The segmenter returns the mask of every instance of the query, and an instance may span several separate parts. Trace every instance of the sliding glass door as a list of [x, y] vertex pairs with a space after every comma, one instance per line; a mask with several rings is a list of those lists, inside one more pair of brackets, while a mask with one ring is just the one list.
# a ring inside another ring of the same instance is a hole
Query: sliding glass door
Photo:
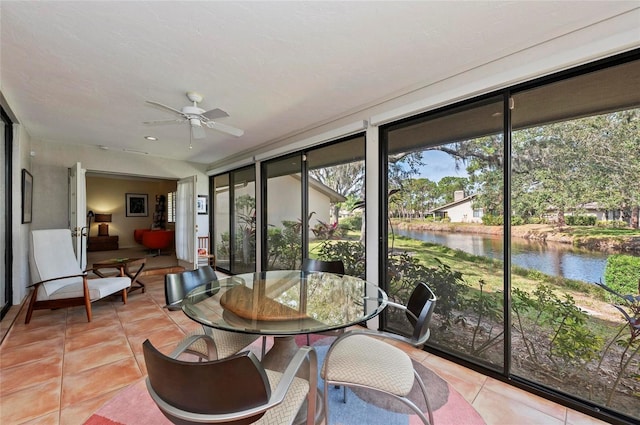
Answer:
[[[504, 379], [514, 381], [608, 418], [640, 419], [640, 328], [640, 89], [640, 53], [634, 53], [572, 70], [386, 126], [381, 129], [382, 150], [386, 163], [386, 211], [385, 282], [390, 298], [404, 303], [416, 281], [426, 281], [438, 296], [428, 347], [494, 371]], [[385, 329], [405, 332], [404, 317], [385, 316]]]
[[216, 255], [216, 261], [217, 267], [230, 273], [235, 274], [256, 271], [255, 247], [256, 241], [256, 204], [255, 167], [251, 166], [236, 170], [213, 177], [213, 226], [214, 244], [213, 249]]
[[264, 244], [263, 255], [263, 270], [271, 270], [294, 269], [299, 268], [303, 257], [302, 245], [303, 220], [308, 215], [302, 203], [303, 195], [302, 191], [303, 185], [302, 179], [307, 174], [303, 171], [304, 159], [303, 154], [296, 154], [287, 157], [262, 163], [263, 177], [264, 222], [263, 237]]
[[[438, 296], [430, 341], [432, 345], [501, 371], [504, 364], [504, 340], [503, 299], [506, 288], [504, 273], [502, 222], [504, 214], [504, 127], [504, 102], [502, 96], [495, 96], [470, 103], [411, 122], [388, 127], [382, 136], [387, 142], [388, 222], [386, 285], [390, 299], [405, 304], [417, 281], [424, 281]], [[404, 315], [385, 315], [387, 329], [403, 332], [409, 328]]]
[[296, 269], [300, 267], [303, 258], [316, 258], [326, 260], [343, 260], [347, 274], [364, 276], [364, 227], [362, 219], [364, 206], [365, 146], [365, 135], [356, 135], [284, 157], [264, 162], [262, 166], [263, 173], [265, 232], [263, 238], [265, 245], [264, 270], [285, 269]]
[[638, 378], [640, 359], [640, 296], [640, 233], [638, 226], [640, 199], [640, 60], [612, 66], [518, 91], [513, 93], [511, 173], [512, 297], [512, 374], [592, 404], [640, 418], [640, 382]]

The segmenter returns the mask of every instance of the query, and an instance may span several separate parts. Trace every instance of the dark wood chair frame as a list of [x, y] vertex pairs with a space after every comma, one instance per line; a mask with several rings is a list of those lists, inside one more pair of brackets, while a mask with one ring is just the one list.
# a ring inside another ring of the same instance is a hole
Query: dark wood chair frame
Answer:
[[[176, 358], [183, 352], [184, 346], [179, 346], [168, 357], [161, 353], [147, 339], [143, 344], [143, 352], [148, 375], [146, 382], [149, 393], [164, 415], [174, 423], [185, 424], [208, 423], [232, 423], [236, 425], [250, 424], [258, 420], [269, 410], [282, 403], [297, 373], [302, 372], [309, 375], [309, 391], [306, 398], [307, 406], [306, 425], [313, 425], [316, 413], [317, 381], [317, 355], [312, 347], [303, 347], [298, 350], [286, 368], [276, 388], [272, 393], [264, 368], [253, 353], [246, 351], [223, 359], [203, 362], [186, 362]], [[201, 338], [210, 339], [207, 335], [190, 336], [189, 345]]]

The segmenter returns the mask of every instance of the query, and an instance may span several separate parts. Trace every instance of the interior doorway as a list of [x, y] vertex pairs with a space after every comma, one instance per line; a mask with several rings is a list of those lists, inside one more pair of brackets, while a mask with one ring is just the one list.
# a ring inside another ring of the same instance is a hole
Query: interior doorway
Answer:
[[126, 175], [112, 174], [86, 171], [86, 192], [88, 220], [87, 225], [87, 263], [90, 268], [92, 263], [113, 258], [146, 258], [145, 270], [164, 268], [177, 267], [174, 238], [167, 246], [153, 245], [153, 248], [144, 245], [141, 238], [136, 238], [136, 230], [161, 230], [169, 233], [175, 231], [174, 214], [168, 214], [167, 209], [172, 207], [165, 202], [169, 194], [177, 190], [177, 180]]

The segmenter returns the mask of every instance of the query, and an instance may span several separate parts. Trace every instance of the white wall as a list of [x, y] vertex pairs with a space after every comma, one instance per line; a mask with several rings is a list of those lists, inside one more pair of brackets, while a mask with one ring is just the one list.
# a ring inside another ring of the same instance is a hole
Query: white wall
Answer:
[[447, 215], [452, 223], [480, 223], [482, 222], [481, 218], [475, 218], [473, 215], [472, 200], [453, 206], [447, 209]]
[[14, 305], [21, 303], [28, 292], [27, 287], [30, 283], [28, 265], [28, 236], [31, 229], [31, 224], [21, 224], [22, 213], [21, 198], [21, 176], [23, 167], [33, 174], [30, 153], [31, 140], [22, 125], [14, 124], [13, 129], [14, 136], [13, 145], [13, 164], [12, 175], [13, 185], [12, 189], [13, 205], [12, 209], [14, 224], [12, 227], [13, 249], [13, 299], [12, 301]]
[[[14, 131], [14, 169], [13, 179], [14, 219], [16, 223], [20, 223], [21, 213], [21, 189], [20, 185], [22, 168], [29, 169], [33, 177], [33, 223], [13, 227], [14, 250], [13, 304], [20, 304], [27, 293], [26, 287], [30, 284], [28, 268], [28, 237], [30, 230], [50, 228], [65, 228], [69, 227], [68, 208], [68, 168], [78, 162], [89, 171], [105, 172], [128, 175], [175, 179], [197, 175], [197, 190], [199, 194], [208, 194], [208, 177], [204, 172], [204, 165], [153, 157], [100, 150], [99, 148], [56, 143], [39, 139], [31, 139], [22, 126], [16, 125]], [[198, 215], [197, 222], [199, 229], [198, 234], [208, 234], [208, 215]], [[150, 199], [151, 207], [155, 202]]]
[[[34, 193], [34, 212], [33, 229], [68, 227], [68, 198], [67, 169], [77, 162], [81, 163], [83, 168], [90, 172], [103, 172], [126, 175], [175, 179], [197, 175], [197, 193], [208, 194], [208, 178], [204, 171], [204, 165], [142, 155], [100, 150], [98, 147], [63, 144], [34, 139], [31, 148], [35, 155], [33, 159]], [[207, 216], [199, 216], [198, 225], [208, 231]]]

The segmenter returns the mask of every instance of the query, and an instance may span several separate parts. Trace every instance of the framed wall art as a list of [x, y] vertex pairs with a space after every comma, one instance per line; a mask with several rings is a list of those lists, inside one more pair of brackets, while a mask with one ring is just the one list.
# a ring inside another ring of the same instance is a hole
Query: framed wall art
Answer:
[[208, 196], [204, 195], [198, 195], [197, 200], [197, 213], [200, 215], [204, 215], [208, 214]]
[[126, 210], [126, 217], [144, 217], [148, 216], [148, 195], [146, 194], [126, 193], [126, 202], [125, 206]]
[[22, 169], [22, 198], [21, 202], [22, 210], [22, 223], [32, 223], [32, 211], [33, 189], [33, 177], [26, 169]]

